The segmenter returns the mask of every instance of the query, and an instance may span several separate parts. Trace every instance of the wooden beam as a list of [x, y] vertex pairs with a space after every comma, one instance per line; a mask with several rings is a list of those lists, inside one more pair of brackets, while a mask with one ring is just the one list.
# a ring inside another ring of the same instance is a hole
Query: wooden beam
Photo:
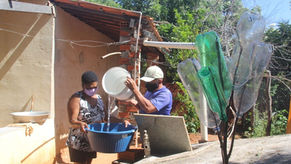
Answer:
[[84, 8], [80, 6], [69, 5], [69, 4], [56, 3], [56, 6], [63, 8], [66, 11], [72, 14], [72, 13], [76, 13], [80, 15], [82, 15], [86, 14], [90, 16], [95, 15], [103, 17], [106, 17], [112, 19], [121, 20], [126, 21], [132, 18], [126, 15], [120, 15], [122, 14], [117, 15], [113, 13], [106, 12], [98, 10], [88, 9], [89, 8]]
[[5, 0], [1, 0], [0, 3], [0, 10], [12, 11], [21, 12], [37, 13], [44, 14], [53, 14], [52, 12], [52, 8], [49, 6], [33, 4], [30, 3], [20, 2]]

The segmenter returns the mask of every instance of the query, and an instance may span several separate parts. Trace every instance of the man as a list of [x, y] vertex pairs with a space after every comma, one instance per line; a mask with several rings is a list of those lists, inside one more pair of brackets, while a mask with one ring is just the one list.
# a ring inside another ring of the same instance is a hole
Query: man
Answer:
[[170, 114], [172, 107], [172, 93], [164, 86], [162, 82], [163, 82], [164, 75], [162, 70], [157, 66], [150, 66], [146, 71], [144, 76], [140, 79], [146, 82], [145, 86], [146, 86], [147, 90], [144, 96], [142, 94], [139, 90], [134, 80], [133, 79], [128, 77], [125, 83], [125, 84], [128, 88], [132, 90], [132, 91], [135, 96], [136, 100], [132, 99], [129, 102], [136, 106], [140, 108], [140, 113], [154, 114], [165, 115], [170, 115]]

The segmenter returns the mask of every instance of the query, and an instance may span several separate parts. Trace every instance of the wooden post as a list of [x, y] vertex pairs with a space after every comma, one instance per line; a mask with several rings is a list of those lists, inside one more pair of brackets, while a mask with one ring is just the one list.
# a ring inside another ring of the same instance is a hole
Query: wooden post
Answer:
[[291, 134], [291, 96], [290, 94], [290, 99], [289, 112], [288, 122], [287, 125], [286, 134]]
[[267, 90], [266, 96], [267, 102], [266, 106], [268, 114], [268, 121], [266, 129], [266, 136], [270, 136], [271, 131], [272, 115], [272, 99], [270, 91], [271, 93], [271, 73], [268, 69], [267, 71], [268, 75], [266, 78], [267, 78], [266, 82]]

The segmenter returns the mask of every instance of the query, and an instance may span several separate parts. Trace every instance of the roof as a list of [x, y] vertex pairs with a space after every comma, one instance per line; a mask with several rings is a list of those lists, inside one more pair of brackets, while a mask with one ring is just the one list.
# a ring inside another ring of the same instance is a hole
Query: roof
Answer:
[[[139, 20], [140, 14], [139, 12], [135, 11], [121, 9], [88, 2], [83, 1], [61, 0], [49, 0], [53, 3], [72, 15], [76, 17], [83, 22], [108, 36], [115, 41], [119, 41], [120, 33], [120, 29], [123, 27], [129, 27], [130, 19], [134, 18], [135, 19]], [[146, 16], [142, 16], [142, 27], [147, 29], [155, 35], [155, 40], [162, 41], [162, 40], [155, 26], [151, 17]]]

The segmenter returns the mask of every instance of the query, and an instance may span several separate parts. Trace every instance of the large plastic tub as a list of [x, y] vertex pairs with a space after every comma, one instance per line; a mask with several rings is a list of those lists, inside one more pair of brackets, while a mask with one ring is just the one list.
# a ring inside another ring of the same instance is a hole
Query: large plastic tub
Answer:
[[108, 70], [105, 73], [102, 79], [102, 86], [105, 92], [111, 96], [116, 98], [120, 100], [125, 100], [129, 99], [134, 96], [133, 95], [132, 91], [125, 85], [125, 81], [127, 80], [127, 77], [131, 77], [129, 72], [125, 69], [121, 67], [113, 67]]
[[136, 130], [136, 126], [128, 125], [127, 127], [122, 123], [110, 123], [110, 127], [108, 132], [107, 129], [107, 123], [96, 123], [92, 124], [87, 125], [89, 128], [87, 129], [88, 133], [87, 134], [91, 148], [95, 151], [97, 152], [110, 153], [115, 153], [122, 152], [126, 151], [132, 139], [133, 135]]

